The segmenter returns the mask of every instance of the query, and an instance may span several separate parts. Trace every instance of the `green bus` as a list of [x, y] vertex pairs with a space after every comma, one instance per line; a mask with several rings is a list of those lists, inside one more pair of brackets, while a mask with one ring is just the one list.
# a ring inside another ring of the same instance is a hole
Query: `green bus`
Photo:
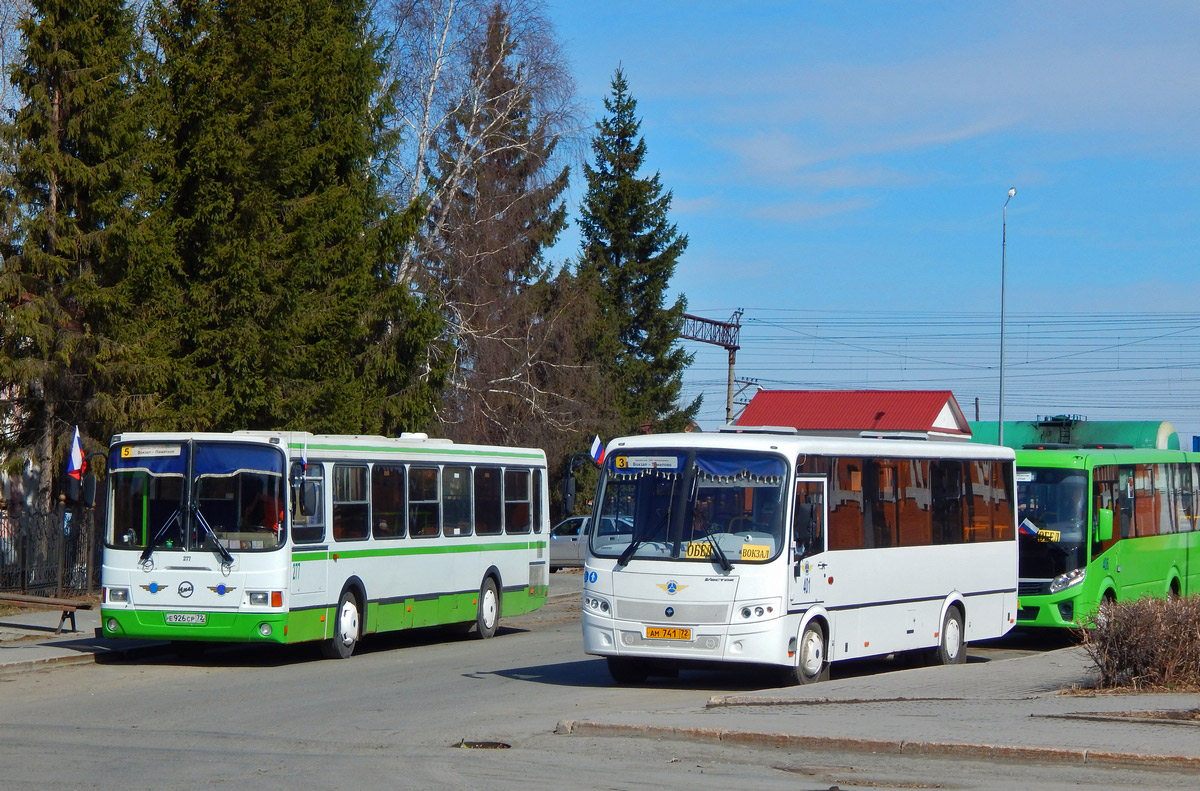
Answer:
[[1194, 594], [1200, 590], [1200, 532], [1197, 528], [1198, 490], [1200, 483], [1200, 454], [1150, 448], [1073, 447], [1052, 449], [1043, 446], [1016, 450], [1019, 552], [1018, 627], [1073, 627], [1086, 624], [1103, 602]]

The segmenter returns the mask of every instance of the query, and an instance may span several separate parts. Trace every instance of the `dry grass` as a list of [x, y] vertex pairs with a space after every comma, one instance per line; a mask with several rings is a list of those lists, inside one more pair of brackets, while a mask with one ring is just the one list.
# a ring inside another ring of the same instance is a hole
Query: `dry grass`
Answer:
[[1148, 598], [1103, 606], [1095, 619], [1079, 632], [1081, 644], [1088, 653], [1099, 675], [1098, 687], [1102, 689], [1122, 688], [1139, 690], [1166, 689], [1177, 691], [1200, 691], [1200, 597], [1157, 599]]

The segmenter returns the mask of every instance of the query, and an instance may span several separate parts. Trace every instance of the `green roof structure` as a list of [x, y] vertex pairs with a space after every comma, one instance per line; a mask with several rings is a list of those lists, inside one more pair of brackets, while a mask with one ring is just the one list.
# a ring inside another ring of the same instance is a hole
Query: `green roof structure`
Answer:
[[[1089, 421], [1077, 415], [1048, 416], [1034, 421], [1004, 421], [1004, 444], [1015, 449], [1034, 447], [1054, 448], [1063, 447], [1123, 447], [1180, 450], [1179, 437], [1170, 421]], [[995, 444], [998, 438], [997, 421], [977, 421], [969, 423], [973, 442]]]

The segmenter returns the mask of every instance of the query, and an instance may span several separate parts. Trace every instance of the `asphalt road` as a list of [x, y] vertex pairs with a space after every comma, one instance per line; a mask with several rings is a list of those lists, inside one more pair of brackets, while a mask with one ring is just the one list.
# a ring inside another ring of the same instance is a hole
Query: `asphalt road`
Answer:
[[[131, 663], [78, 665], [0, 676], [0, 789], [61, 788], [98, 789], [465, 789], [727, 789], [930, 788], [988, 789], [1069, 788], [1195, 788], [1195, 778], [1173, 772], [1045, 765], [1007, 766], [970, 761], [821, 752], [807, 754], [751, 747], [633, 738], [564, 736], [553, 733], [558, 721], [590, 714], [695, 707], [712, 695], [756, 689], [752, 679], [738, 672], [689, 672], [628, 689], [612, 685], [602, 661], [582, 654], [577, 611], [579, 574], [559, 573], [551, 581], [557, 596], [543, 611], [504, 621], [498, 637], [485, 641], [432, 630], [368, 639], [350, 661], [323, 660], [313, 647], [221, 649], [187, 662], [165, 656]], [[1011, 645], [972, 648], [972, 653], [1045, 650], [1016, 641]], [[847, 665], [837, 673], [888, 672], [888, 662]]]

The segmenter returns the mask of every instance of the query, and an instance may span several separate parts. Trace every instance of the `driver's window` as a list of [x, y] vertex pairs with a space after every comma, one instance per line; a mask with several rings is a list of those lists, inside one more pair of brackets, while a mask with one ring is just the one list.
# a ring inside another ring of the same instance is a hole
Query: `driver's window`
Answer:
[[824, 545], [824, 481], [804, 481], [797, 481], [793, 525], [796, 553], [798, 557], [805, 557], [823, 551]]

